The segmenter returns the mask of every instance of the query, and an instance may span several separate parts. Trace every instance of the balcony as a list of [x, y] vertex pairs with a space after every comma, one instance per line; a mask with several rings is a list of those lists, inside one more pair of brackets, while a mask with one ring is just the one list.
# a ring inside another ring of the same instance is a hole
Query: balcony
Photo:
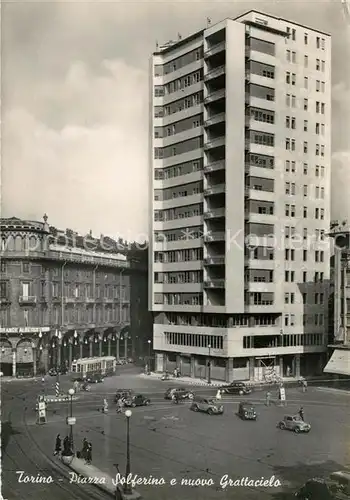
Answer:
[[19, 302], [21, 305], [36, 304], [37, 300], [37, 297], [35, 296], [26, 296], [22, 295], [20, 296], [19, 297]]
[[222, 232], [217, 232], [209, 233], [204, 235], [204, 241], [207, 242], [225, 241], [225, 233], [224, 231]]
[[226, 45], [225, 41], [219, 43], [214, 45], [206, 51], [204, 53], [204, 59], [206, 59], [225, 50]]
[[204, 219], [213, 219], [218, 218], [225, 217], [225, 208], [223, 207], [221, 208], [216, 208], [208, 210], [204, 213]]
[[225, 136], [223, 136], [214, 139], [204, 144], [204, 150], [214, 149], [215, 148], [225, 146]]
[[204, 281], [204, 288], [225, 288], [225, 279], [209, 279], [206, 281]]
[[204, 196], [210, 196], [218, 194], [225, 193], [225, 185], [224, 183], [222, 184], [218, 184], [204, 190]]
[[224, 170], [225, 168], [225, 160], [221, 160], [214, 162], [207, 165], [203, 167], [204, 173], [208, 173], [216, 171]]
[[208, 266], [215, 265], [224, 265], [225, 263], [225, 257], [223, 254], [222, 256], [208, 257], [204, 259], [204, 265]]
[[222, 98], [225, 98], [226, 94], [226, 90], [224, 89], [219, 89], [219, 90], [209, 93], [207, 97], [204, 100], [204, 104], [207, 104], [218, 100]]
[[226, 115], [224, 111], [223, 113], [219, 113], [212, 116], [205, 120], [204, 125], [206, 127], [208, 127], [215, 124], [220, 123], [225, 121], [225, 119]]
[[204, 80], [205, 82], [218, 77], [225, 74], [225, 65], [220, 66], [210, 71], [206, 74], [204, 76]]

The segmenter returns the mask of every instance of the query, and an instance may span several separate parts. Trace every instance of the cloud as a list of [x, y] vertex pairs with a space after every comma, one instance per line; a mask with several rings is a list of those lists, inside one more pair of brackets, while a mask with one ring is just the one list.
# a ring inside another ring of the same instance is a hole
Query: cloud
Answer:
[[47, 210], [50, 222], [63, 228], [72, 223], [74, 229], [86, 231], [88, 225], [97, 235], [101, 232], [130, 239], [135, 237], [147, 227], [148, 186], [147, 115], [147, 74], [119, 60], [106, 60], [101, 63], [100, 74], [93, 74], [84, 62], [74, 62], [69, 69], [63, 82], [47, 81], [39, 83], [40, 99], [36, 105], [36, 115], [23, 108], [9, 109], [4, 117], [3, 138], [3, 155], [2, 190], [3, 216], [16, 215], [20, 217], [40, 218]]

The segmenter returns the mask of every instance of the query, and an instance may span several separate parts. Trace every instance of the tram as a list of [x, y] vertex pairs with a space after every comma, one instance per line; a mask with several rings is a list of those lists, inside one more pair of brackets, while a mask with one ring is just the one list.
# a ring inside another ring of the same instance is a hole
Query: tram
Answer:
[[95, 374], [106, 375], [114, 373], [116, 370], [116, 358], [112, 356], [106, 356], [104, 357], [81, 358], [73, 361], [71, 369], [73, 373], [77, 373], [83, 378]]

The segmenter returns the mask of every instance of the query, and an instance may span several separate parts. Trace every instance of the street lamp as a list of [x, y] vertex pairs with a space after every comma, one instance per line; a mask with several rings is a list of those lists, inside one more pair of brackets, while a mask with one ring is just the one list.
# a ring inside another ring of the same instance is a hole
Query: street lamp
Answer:
[[70, 397], [70, 416], [67, 420], [67, 422], [70, 426], [70, 437], [69, 435], [70, 444], [72, 452], [73, 452], [74, 447], [73, 434], [73, 426], [75, 423], [75, 418], [73, 418], [73, 395], [75, 394], [75, 390], [72, 388], [70, 388], [68, 392], [68, 393]]
[[126, 419], [127, 423], [127, 447], [126, 468], [125, 480], [124, 489], [124, 493], [127, 494], [131, 494], [132, 492], [132, 488], [130, 484], [128, 484], [128, 478], [131, 473], [130, 454], [130, 418], [132, 415], [132, 411], [128, 409], [125, 412]]
[[208, 384], [211, 384], [211, 359], [210, 361], [211, 353], [211, 346], [212, 345], [208, 344], [209, 353], [208, 366], [208, 378], [207, 380]]

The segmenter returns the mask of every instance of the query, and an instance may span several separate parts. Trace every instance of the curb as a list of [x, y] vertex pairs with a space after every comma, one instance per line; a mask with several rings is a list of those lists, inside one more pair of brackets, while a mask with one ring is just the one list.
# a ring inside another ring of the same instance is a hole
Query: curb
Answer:
[[142, 500], [142, 496], [134, 488], [131, 494], [125, 494], [121, 486], [120, 485], [114, 486], [112, 477], [108, 474], [103, 472], [95, 466], [85, 464], [84, 460], [73, 457], [72, 460], [63, 462], [62, 463], [71, 469], [76, 475], [85, 477], [89, 480], [88, 484], [91, 484], [101, 490], [108, 494], [116, 500]]

